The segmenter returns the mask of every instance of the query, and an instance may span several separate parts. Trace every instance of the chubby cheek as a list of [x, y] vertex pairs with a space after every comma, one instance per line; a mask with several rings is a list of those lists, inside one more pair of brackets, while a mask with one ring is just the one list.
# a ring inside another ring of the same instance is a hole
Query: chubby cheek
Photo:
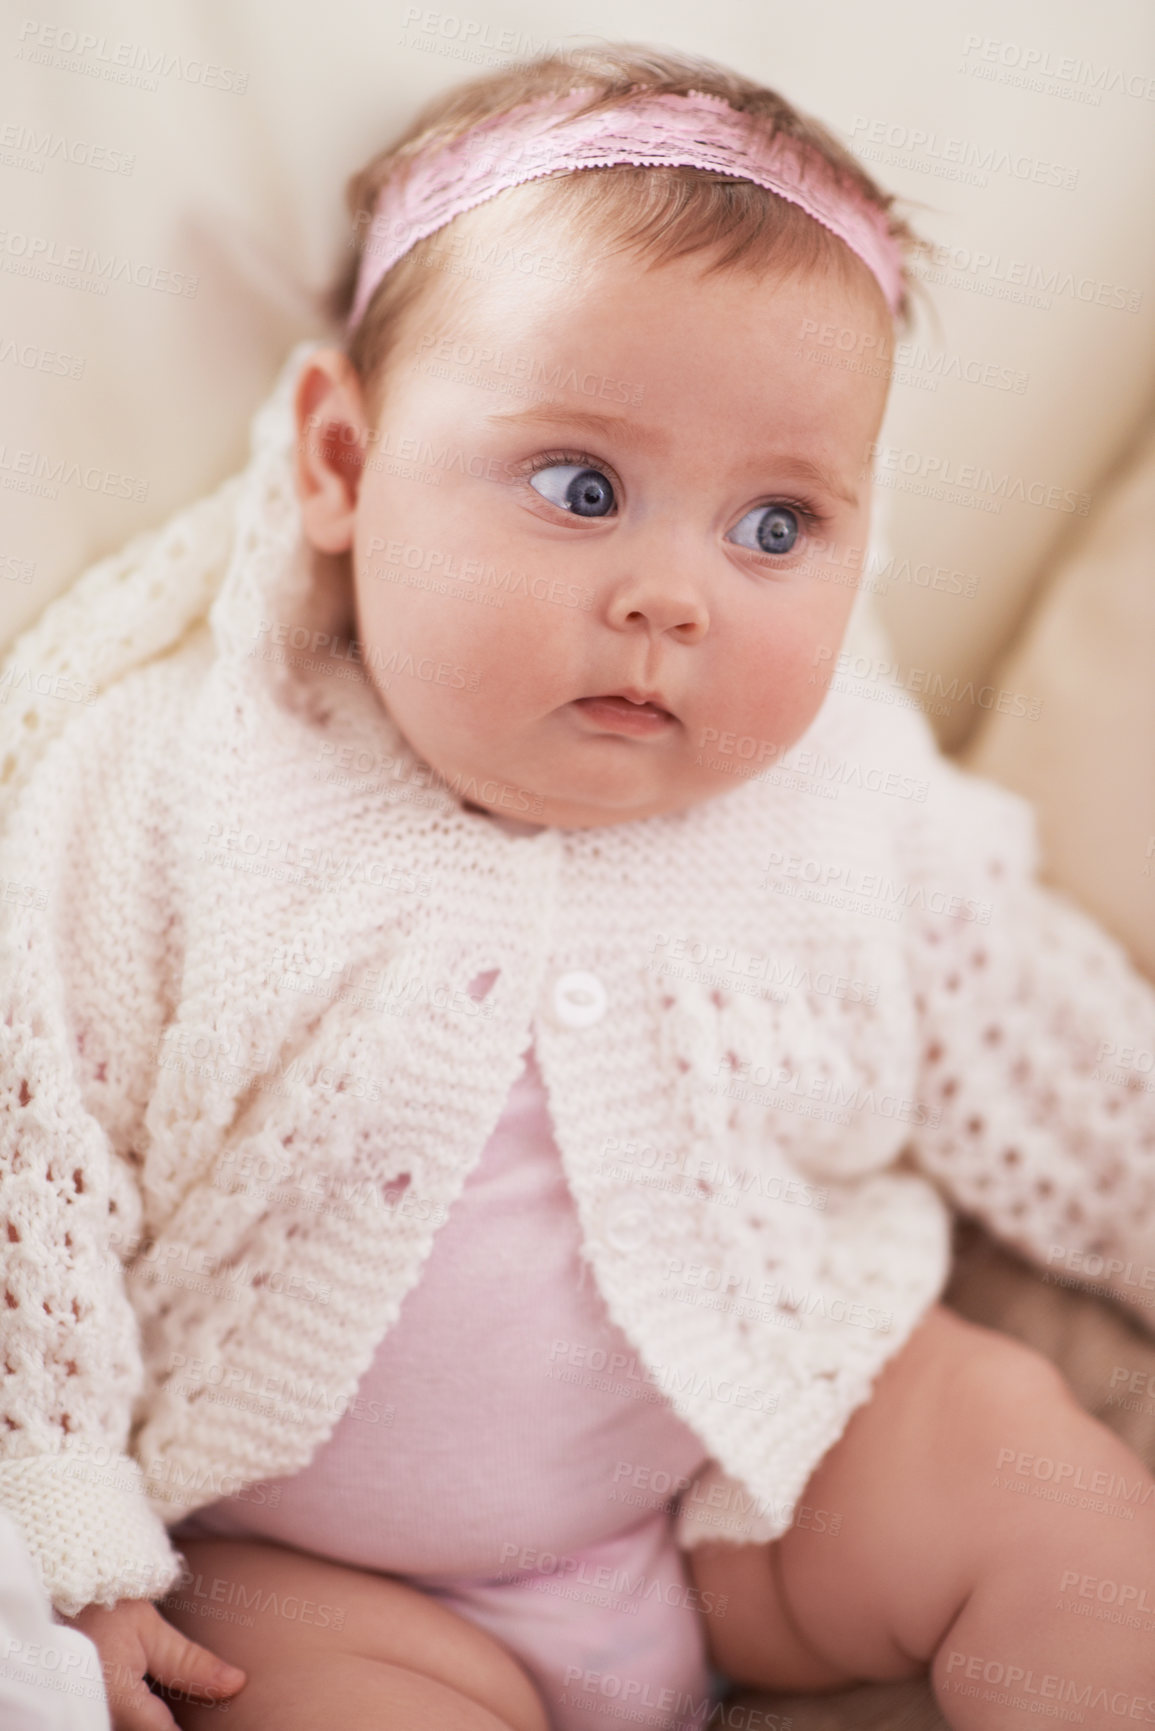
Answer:
[[469, 497], [469, 486], [449, 484], [441, 488], [380, 476], [363, 489], [359, 503], [354, 552], [359, 629], [365, 643], [387, 657], [395, 650], [450, 662], [469, 671], [468, 689], [493, 701], [499, 694], [554, 706], [553, 687], [564, 684], [581, 664], [581, 627], [560, 608], [518, 589], [525, 562], [501, 536], [486, 533], [485, 515]]
[[[386, 673], [406, 657], [454, 668], [448, 689], [481, 714], [501, 701], [510, 707], [551, 708], [568, 697], [567, 670], [575, 660], [574, 625], [558, 609], [526, 598], [500, 594], [480, 582], [432, 579], [445, 588], [422, 588], [373, 576], [373, 567], [359, 579], [359, 630], [369, 655]], [[444, 675], [433, 683], [446, 687]]]
[[569, 637], [576, 624], [558, 608], [529, 599], [499, 595], [502, 606], [482, 597], [493, 590], [471, 584], [476, 600], [391, 579], [412, 574], [422, 582], [445, 582], [447, 590], [467, 590], [467, 585], [385, 566], [373, 559], [361, 568], [357, 577], [358, 633], [371, 675], [390, 714], [419, 753], [445, 773], [477, 764], [479, 752], [503, 753], [522, 728], [533, 723], [575, 694], [574, 643]]
[[726, 679], [716, 688], [718, 718], [710, 716], [708, 725], [754, 738], [761, 743], [785, 749], [803, 734], [821, 706], [829, 685], [852, 598], [833, 597], [827, 592], [807, 604], [776, 610], [772, 622], [752, 621], [738, 654], [728, 659]]

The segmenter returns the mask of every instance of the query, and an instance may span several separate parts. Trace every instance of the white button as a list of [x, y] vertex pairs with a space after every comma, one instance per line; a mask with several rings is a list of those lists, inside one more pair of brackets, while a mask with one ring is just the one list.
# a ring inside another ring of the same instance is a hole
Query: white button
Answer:
[[624, 1252], [634, 1251], [649, 1241], [653, 1230], [652, 1212], [647, 1200], [618, 1196], [607, 1204], [604, 1217], [605, 1239], [611, 1247]]
[[599, 1021], [605, 1013], [608, 999], [604, 986], [597, 976], [587, 971], [572, 971], [559, 976], [553, 985], [552, 1004], [555, 1017], [562, 1026], [569, 1028], [585, 1028]]

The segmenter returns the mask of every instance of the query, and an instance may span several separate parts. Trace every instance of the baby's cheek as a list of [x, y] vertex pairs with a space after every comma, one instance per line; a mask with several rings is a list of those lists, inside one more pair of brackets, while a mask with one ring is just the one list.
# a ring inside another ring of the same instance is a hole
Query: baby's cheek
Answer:
[[790, 744], [805, 731], [824, 699], [838, 651], [831, 652], [826, 641], [810, 632], [784, 630], [733, 671], [727, 683], [726, 703], [742, 711], [744, 729], [784, 747]]

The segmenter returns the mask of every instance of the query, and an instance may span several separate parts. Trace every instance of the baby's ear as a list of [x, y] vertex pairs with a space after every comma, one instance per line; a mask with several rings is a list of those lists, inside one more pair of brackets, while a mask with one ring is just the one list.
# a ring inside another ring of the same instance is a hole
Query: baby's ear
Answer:
[[322, 348], [313, 353], [298, 382], [295, 403], [297, 434], [295, 475], [305, 535], [316, 550], [326, 553], [342, 553], [352, 547], [356, 504], [370, 425], [359, 378], [347, 356], [337, 348]]

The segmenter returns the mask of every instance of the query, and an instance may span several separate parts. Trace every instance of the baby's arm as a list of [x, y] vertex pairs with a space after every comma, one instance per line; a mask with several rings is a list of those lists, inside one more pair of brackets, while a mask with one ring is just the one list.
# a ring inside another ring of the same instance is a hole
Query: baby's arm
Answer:
[[142, 813], [156, 807], [158, 792], [132, 772], [133, 719], [115, 692], [91, 708], [79, 708], [8, 804], [0, 844], [0, 879], [36, 892], [0, 907], [0, 1291], [5, 1374], [0, 1389], [0, 1500], [15, 1520], [57, 1611], [70, 1616], [90, 1603], [161, 1596], [179, 1572], [179, 1563], [126, 1445], [143, 1374], [138, 1324], [125, 1289], [121, 1264], [140, 1228], [141, 1202], [133, 1167], [109, 1134], [112, 1106], [103, 1123], [89, 1108], [81, 1073], [76, 1016], [82, 965], [100, 975], [106, 1023], [88, 1028], [89, 1056], [97, 1043], [108, 1055], [108, 1100], [121, 1109], [135, 1087], [127, 1073], [151, 934], [140, 930], [155, 913], [147, 899], [124, 891], [126, 878], [152, 866], [141, 839], [154, 831]]
[[1108, 1292], [1155, 1332], [1155, 1077], [1141, 1068], [1143, 1053], [1155, 1053], [1155, 988], [1133, 968], [1123, 948], [1072, 903], [1035, 879], [1034, 819], [1024, 801], [940, 761], [934, 768], [926, 817], [912, 826], [909, 867], [912, 889], [926, 892], [906, 914], [908, 954], [922, 1034], [918, 1124], [909, 1141], [912, 1158], [944, 1187], [953, 1202], [1060, 1281]]

